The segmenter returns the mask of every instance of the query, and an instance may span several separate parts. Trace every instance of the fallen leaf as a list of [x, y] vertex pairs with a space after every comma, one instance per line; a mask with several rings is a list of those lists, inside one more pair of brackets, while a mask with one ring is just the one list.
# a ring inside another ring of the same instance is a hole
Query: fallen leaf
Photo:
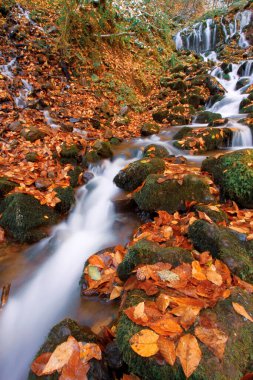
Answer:
[[167, 295], [163, 293], [161, 293], [157, 299], [156, 302], [158, 309], [163, 313], [165, 312], [171, 301], [170, 297]]
[[206, 280], [206, 276], [203, 271], [200, 265], [199, 261], [193, 261], [192, 264], [192, 277], [200, 281], [202, 281]]
[[195, 371], [199, 364], [201, 360], [202, 354], [198, 344], [197, 340], [194, 336], [190, 334], [186, 334], [180, 338], [176, 351], [176, 354], [180, 361], [183, 368], [184, 373], [187, 378], [191, 376], [191, 374]]
[[223, 357], [225, 350], [227, 339], [228, 341], [228, 336], [222, 331], [216, 328], [206, 328], [201, 326], [197, 326], [195, 329], [195, 333], [196, 337], [210, 349], [214, 354], [216, 356], [221, 360]]
[[216, 267], [213, 265], [211, 265], [206, 271], [206, 276], [209, 281], [218, 286], [221, 286], [223, 282], [222, 276], [216, 271]]
[[162, 336], [159, 336], [158, 343], [159, 350], [162, 356], [165, 360], [166, 362], [172, 366], [173, 366], [176, 360], [176, 350], [175, 343], [167, 338]]
[[84, 344], [79, 342], [80, 352], [80, 358], [83, 363], [87, 363], [89, 361], [94, 358], [97, 360], [101, 360], [102, 358], [102, 353], [100, 348], [97, 344], [93, 343], [88, 343]]
[[50, 358], [52, 354], [53, 353], [44, 353], [42, 354], [34, 360], [31, 366], [31, 370], [38, 376], [42, 376], [43, 375], [43, 371]]
[[101, 274], [97, 266], [89, 265], [88, 268], [88, 274], [92, 280], [98, 281], [101, 280]]
[[144, 329], [142, 330], [131, 337], [130, 342], [131, 347], [135, 353], [136, 352], [139, 355], [143, 357], [149, 357], [155, 355], [159, 350], [158, 343], [159, 335], [154, 332], [154, 331], [148, 329]]
[[253, 318], [249, 315], [243, 306], [237, 303], [233, 302], [232, 303], [233, 307], [236, 312], [250, 321], [253, 322]]

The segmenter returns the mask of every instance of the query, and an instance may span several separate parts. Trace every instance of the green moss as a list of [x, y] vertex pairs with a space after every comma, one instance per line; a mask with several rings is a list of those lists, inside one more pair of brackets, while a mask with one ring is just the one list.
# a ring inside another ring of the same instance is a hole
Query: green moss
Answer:
[[33, 242], [40, 239], [46, 235], [39, 231], [38, 228], [44, 226], [56, 223], [57, 221], [57, 216], [51, 208], [45, 205], [41, 205], [39, 201], [30, 195], [21, 193], [17, 193], [7, 196], [0, 205], [0, 213], [2, 213], [0, 220], [0, 226], [4, 228], [14, 239], [20, 242]]
[[27, 153], [26, 156], [26, 160], [29, 162], [37, 162], [39, 159], [39, 157], [37, 153], [35, 152], [30, 152], [32, 153]]
[[175, 266], [179, 265], [184, 262], [189, 263], [193, 260], [190, 252], [181, 248], [175, 247], [170, 247], [166, 248], [162, 247], [158, 244], [144, 239], [142, 239], [129, 248], [127, 253], [124, 258], [122, 262], [118, 267], [118, 275], [122, 280], [126, 280], [132, 271], [137, 265], [142, 264], [153, 264], [157, 262], [168, 262]]
[[204, 111], [200, 113], [199, 113], [196, 118], [195, 122], [198, 123], [210, 123], [215, 120], [220, 119], [222, 119], [222, 115], [218, 113], [214, 113], [209, 111]]
[[159, 123], [162, 123], [164, 119], [166, 119], [168, 117], [169, 113], [170, 112], [166, 109], [159, 109], [153, 113], [152, 116], [154, 120], [155, 121]]
[[[240, 380], [249, 364], [252, 360], [253, 344], [253, 326], [251, 322], [247, 321], [234, 311], [232, 306], [232, 302], [236, 302], [242, 305], [251, 313], [253, 313], [253, 300], [251, 295], [240, 289], [234, 289], [232, 295], [229, 299], [220, 301], [213, 309], [208, 309], [201, 312], [202, 315], [207, 314], [216, 321], [217, 328], [221, 329], [229, 336], [223, 360], [219, 361], [205, 345], [199, 342], [202, 353], [202, 358], [200, 364], [190, 378], [192, 380]], [[160, 380], [169, 379], [184, 380], [185, 378], [178, 358], [173, 367], [167, 364], [160, 364], [153, 358], [144, 358], [136, 354], [130, 347], [129, 341], [134, 334], [144, 328], [135, 324], [124, 314], [122, 314], [118, 323], [116, 339], [119, 348], [122, 353], [124, 361], [128, 364], [130, 371], [139, 376], [144, 380]], [[146, 296], [144, 292], [135, 290], [129, 293], [124, 307], [130, 307], [151, 298]], [[189, 332], [193, 333], [192, 328]]]
[[74, 189], [70, 186], [66, 187], [59, 187], [55, 188], [56, 194], [57, 192], [57, 197], [62, 201], [58, 203], [57, 203], [55, 207], [55, 210], [60, 213], [63, 214], [67, 213], [75, 203], [75, 194]]
[[205, 183], [205, 179], [206, 178], [194, 175], [188, 175], [184, 176], [183, 183], [181, 184], [176, 180], [167, 180], [159, 184], [157, 180], [164, 177], [162, 175], [152, 174], [148, 176], [144, 185], [138, 192], [134, 193], [134, 199], [141, 210], [152, 212], [160, 210], [164, 210], [172, 213], [183, 208], [184, 208], [185, 202], [194, 200], [203, 203], [208, 203], [213, 199], [209, 191], [209, 186]]
[[148, 136], [159, 133], [160, 129], [160, 127], [158, 125], [150, 123], [145, 123], [141, 128], [141, 135], [144, 136]]
[[7, 194], [15, 188], [18, 184], [12, 181], [8, 180], [9, 179], [5, 177], [1, 177], [0, 180], [0, 198], [4, 197]]
[[60, 154], [62, 158], [77, 158], [79, 153], [79, 150], [76, 144], [72, 144], [71, 146], [67, 146], [65, 143], [61, 146], [61, 150]]
[[146, 146], [144, 150], [143, 155], [144, 158], [149, 157], [164, 158], [168, 157], [170, 154], [166, 148], [161, 145], [155, 144], [151, 144], [147, 146]]
[[211, 224], [204, 220], [197, 220], [189, 227], [189, 236], [193, 243], [195, 248], [201, 251], [210, 251], [213, 256], [218, 258], [225, 262], [232, 272], [239, 276], [247, 281], [253, 282], [253, 261], [247, 251], [246, 247], [229, 228], [219, 227], [215, 224]]
[[196, 205], [195, 207], [194, 205], [194, 210], [197, 211], [203, 212], [212, 220], [216, 223], [223, 222], [223, 221], [228, 222], [228, 218], [225, 212], [222, 210], [217, 211], [213, 210], [206, 205]]
[[83, 171], [81, 167], [79, 166], [78, 166], [73, 169], [71, 169], [68, 173], [69, 178], [70, 176], [70, 185], [74, 188], [78, 186], [78, 182], [79, 176], [82, 172]]
[[176, 140], [180, 140], [182, 139], [190, 133], [193, 129], [194, 128], [188, 127], [183, 127], [174, 135], [173, 139]]
[[216, 159], [214, 158], [208, 158], [202, 162], [202, 170], [211, 173], [216, 184], [220, 185], [222, 197], [234, 200], [242, 207], [251, 208], [253, 207], [253, 149], [245, 149], [223, 155]]
[[122, 170], [115, 176], [114, 181], [117, 186], [126, 191], [132, 191], [142, 184], [149, 174], [154, 173], [162, 173], [165, 169], [165, 163], [162, 159], [158, 158], [148, 159], [150, 158], [144, 158], [146, 159], [139, 160], [129, 164], [126, 168]]

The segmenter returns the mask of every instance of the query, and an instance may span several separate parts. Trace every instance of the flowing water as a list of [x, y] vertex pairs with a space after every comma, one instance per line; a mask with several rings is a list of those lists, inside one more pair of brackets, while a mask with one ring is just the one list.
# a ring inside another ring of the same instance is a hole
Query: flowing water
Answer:
[[[104, 161], [101, 165], [91, 168], [95, 177], [78, 191], [76, 206], [67, 220], [55, 228], [50, 238], [44, 240], [32, 248], [32, 257], [41, 258], [40, 266], [35, 269], [21, 282], [16, 278], [13, 283], [13, 290], [6, 306], [0, 313], [0, 380], [25, 380], [33, 357], [52, 326], [66, 316], [78, 318], [79, 300], [78, 284], [84, 263], [89, 256], [99, 250], [119, 243], [124, 244], [130, 236], [136, 222], [130, 223], [131, 219], [123, 214], [115, 211], [113, 200], [120, 192], [113, 183], [113, 179], [119, 170], [132, 161], [141, 157], [141, 148], [151, 143], [163, 144], [171, 154], [182, 155], [199, 164], [205, 156], [190, 156], [173, 146], [173, 136], [178, 127], [145, 139], [137, 139], [124, 144], [116, 154], [113, 161]], [[239, 64], [233, 64], [229, 75], [225, 76], [219, 65], [211, 73], [225, 89], [225, 97], [208, 109], [228, 118], [227, 127], [233, 129], [233, 140], [230, 149], [246, 147], [252, 147], [252, 137], [250, 129], [239, 122], [240, 117], [239, 110], [240, 102], [246, 97], [245, 90], [253, 81], [253, 61], [246, 61]], [[195, 24], [191, 29], [187, 28], [177, 34], [175, 40], [178, 49], [185, 48], [201, 53], [211, 53], [216, 58], [215, 48], [217, 43], [217, 24], [210, 19], [204, 23]], [[233, 34], [243, 30], [249, 22], [251, 16], [246, 11], [236, 15], [233, 25], [228, 26], [222, 21], [225, 39], [230, 39]], [[23, 108], [27, 106], [27, 99], [32, 89], [28, 82], [23, 80], [23, 88], [18, 97], [13, 99], [18, 107]], [[10, 81], [14, 79], [13, 69], [16, 63], [15, 58], [0, 67], [0, 72]], [[50, 116], [50, 109], [44, 112], [45, 121], [53, 128], [58, 128]], [[35, 27], [28, 13], [20, 8], [21, 17], [25, 17]], [[246, 80], [242, 87], [238, 89], [238, 84], [241, 79]], [[51, 252], [45, 256], [45, 252], [51, 243]], [[84, 307], [83, 313], [88, 313], [87, 303]], [[245, 37], [240, 43], [246, 47]], [[201, 125], [192, 125], [193, 128]]]

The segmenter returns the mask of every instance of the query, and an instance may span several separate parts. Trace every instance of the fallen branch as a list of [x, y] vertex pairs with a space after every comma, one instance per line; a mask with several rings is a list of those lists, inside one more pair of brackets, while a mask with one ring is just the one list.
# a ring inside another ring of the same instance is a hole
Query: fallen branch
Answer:
[[133, 32], [120, 32], [122, 33], [109, 34], [95, 35], [96, 37], [107, 38], [114, 37], [131, 35], [135, 35], [137, 33]]

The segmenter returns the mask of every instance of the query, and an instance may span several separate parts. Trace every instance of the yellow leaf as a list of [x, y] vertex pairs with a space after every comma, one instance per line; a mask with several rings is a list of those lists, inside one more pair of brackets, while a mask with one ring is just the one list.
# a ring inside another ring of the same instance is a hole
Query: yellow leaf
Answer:
[[191, 376], [191, 374], [195, 371], [199, 364], [201, 360], [202, 354], [198, 344], [197, 340], [193, 335], [189, 334], [182, 336], [180, 339], [177, 347], [176, 354], [180, 361], [183, 368], [184, 373], [187, 378]]
[[243, 306], [237, 303], [232, 302], [233, 307], [236, 312], [250, 321], [253, 322], [253, 318], [249, 315]]
[[142, 330], [131, 337], [130, 342], [131, 347], [135, 353], [136, 352], [139, 355], [143, 357], [149, 357], [154, 355], [159, 351], [158, 342], [159, 335], [155, 333], [155, 332], [148, 329], [144, 329]]

